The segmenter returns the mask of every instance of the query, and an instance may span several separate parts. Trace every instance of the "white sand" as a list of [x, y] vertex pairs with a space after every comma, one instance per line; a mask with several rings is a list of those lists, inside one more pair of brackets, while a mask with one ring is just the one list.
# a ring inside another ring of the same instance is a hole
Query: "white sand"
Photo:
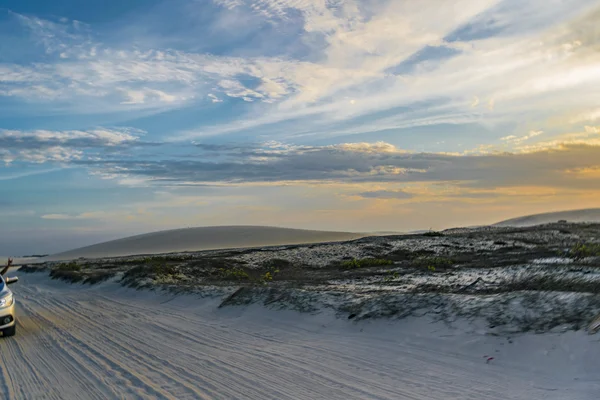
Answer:
[[125, 289], [109, 282], [93, 287], [52, 282], [42, 274], [20, 274], [21, 281], [13, 287], [17, 295], [19, 317], [17, 337], [0, 339], [0, 398], [7, 399], [217, 399], [345, 399], [480, 400], [507, 399], [586, 400], [597, 399], [600, 390], [598, 337], [579, 332], [556, 333], [540, 335], [528, 334], [509, 338], [486, 335], [475, 326], [458, 323], [453, 327], [430, 323], [426, 318], [397, 321], [370, 321], [356, 322], [335, 318], [328, 314], [310, 315], [287, 311], [274, 311], [258, 306], [216, 309], [220, 299], [199, 299], [189, 295], [177, 296]]
[[593, 209], [587, 209], [564, 211], [560, 212], [546, 213], [520, 217], [511, 219], [497, 223], [493, 226], [511, 226], [520, 227], [531, 226], [550, 223], [554, 223], [560, 220], [564, 220], [577, 223], [584, 222], [600, 222], [600, 208]]
[[221, 249], [286, 245], [341, 241], [356, 239], [366, 235], [358, 233], [319, 231], [282, 228], [253, 226], [220, 226], [218, 227], [208, 227], [190, 228], [155, 232], [102, 243], [57, 254], [41, 259], [47, 261], [73, 259], [82, 257], [87, 258], [112, 257], [145, 254], [153, 254]]

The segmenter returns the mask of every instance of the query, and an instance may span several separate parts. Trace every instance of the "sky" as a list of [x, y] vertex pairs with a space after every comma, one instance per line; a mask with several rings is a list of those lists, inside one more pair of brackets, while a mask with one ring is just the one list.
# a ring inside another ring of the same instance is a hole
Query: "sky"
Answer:
[[138, 233], [189, 226], [260, 225], [361, 232], [436, 229], [492, 223], [519, 215], [600, 206], [600, 0], [423, 0], [87, 0], [0, 0], [0, 181], [5, 189], [0, 201], [0, 254], [51, 253]]

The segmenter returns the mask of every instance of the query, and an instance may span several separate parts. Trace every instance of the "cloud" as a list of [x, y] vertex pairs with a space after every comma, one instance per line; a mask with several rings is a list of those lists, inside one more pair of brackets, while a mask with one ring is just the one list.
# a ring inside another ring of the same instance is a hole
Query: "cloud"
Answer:
[[114, 212], [98, 211], [91, 212], [87, 212], [73, 215], [69, 214], [45, 214], [41, 216], [42, 219], [51, 220], [103, 220], [107, 218], [112, 218], [118, 215], [122, 215], [123, 213]]
[[539, 130], [531, 130], [528, 135], [518, 137], [514, 135], [510, 135], [505, 137], [502, 137], [500, 140], [508, 143], [517, 144], [517, 145], [532, 138], [539, 136], [543, 134], [543, 131]]
[[582, 132], [568, 133], [556, 135], [550, 140], [546, 140], [535, 143], [527, 144], [522, 144], [523, 140], [516, 140], [514, 149], [520, 153], [535, 152], [550, 150], [562, 149], [566, 146], [600, 146], [600, 131], [595, 127], [585, 126]]
[[[324, 56], [318, 64], [329, 72], [321, 78], [319, 69], [311, 68], [308, 74], [290, 78], [297, 90], [282, 100], [276, 109], [227, 124], [185, 133], [186, 138], [245, 131], [274, 123], [302, 118], [302, 124], [296, 123], [286, 134], [288, 139], [308, 129], [321, 137], [387, 130], [432, 124], [459, 124], [490, 122], [497, 123], [527, 118], [542, 122], [552, 115], [576, 113], [586, 109], [598, 94], [595, 88], [600, 86], [598, 60], [593, 54], [594, 10], [589, 3], [573, 0], [548, 6], [542, 2], [533, 2], [523, 6], [511, 1], [482, 3], [465, 2], [463, 13], [456, 18], [443, 20], [445, 4], [435, 2], [413, 7], [404, 2], [383, 2], [381, 7], [361, 7], [351, 12], [351, 3], [338, 14], [324, 2], [306, 2], [266, 1], [257, 6], [273, 21], [290, 19], [298, 9], [304, 18], [304, 28], [324, 35], [326, 45], [320, 50]], [[407, 60], [426, 47], [448, 46], [459, 50], [452, 57], [432, 63], [431, 67], [414, 69], [407, 73], [390, 74], [390, 68]], [[381, 118], [365, 121], [364, 117], [386, 110], [434, 100], [441, 100], [445, 108], [442, 115], [439, 110], [430, 110], [418, 116], [399, 113], [382, 123]], [[486, 34], [487, 24], [472, 24], [482, 15], [498, 28], [493, 35]], [[351, 121], [355, 119], [355, 127], [348, 129], [330, 128], [332, 121]], [[360, 98], [360, 107], [348, 108], [348, 98]], [[453, 34], [471, 24], [471, 35]], [[396, 24], [390, 27], [380, 23], [387, 18]], [[236, 2], [237, 7], [246, 7], [250, 2]], [[413, 22], [410, 29], [404, 23], [405, 19]], [[418, 18], [421, 12], [428, 12], [426, 17]], [[357, 18], [345, 24], [352, 14]], [[339, 74], [353, 73], [351, 78]]]
[[215, 95], [211, 93], [210, 92], [207, 96], [210, 98], [213, 103], [219, 103], [224, 101], [220, 99]]
[[127, 97], [127, 100], [121, 102], [121, 104], [144, 104], [148, 102], [157, 101], [167, 103], [172, 103], [181, 100], [185, 100], [185, 97], [179, 97], [175, 95], [171, 95], [159, 90], [144, 88], [139, 89], [141, 90], [123, 90], [124, 95]]
[[44, 47], [47, 53], [58, 53], [61, 58], [67, 58], [92, 45], [92, 41], [89, 34], [90, 26], [80, 21], [76, 20], [69, 21], [65, 18], [55, 22], [29, 15], [28, 16], [10, 12], [20, 23], [30, 31], [35, 41], [36, 41]]
[[[0, 181], [10, 180], [14, 180], [23, 178], [31, 176], [41, 175], [64, 170], [70, 167], [59, 167], [57, 168], [53, 168], [37, 170], [33, 170], [15, 173], [10, 174], [6, 175], [0, 175]], [[0, 160], [4, 160], [3, 156], [0, 150]]]
[[596, 126], [585, 126], [585, 129], [586, 133], [591, 133], [600, 134], [600, 127]]
[[119, 129], [94, 129], [86, 131], [77, 130], [61, 131], [36, 130], [32, 131], [4, 130], [0, 129], [0, 146], [4, 148], [23, 147], [31, 148], [40, 145], [47, 146], [67, 144], [71, 146], [80, 148], [93, 147], [116, 146], [135, 143], [144, 131], [137, 130], [130, 128], [123, 128]]
[[399, 190], [395, 191], [383, 190], [379, 190], [375, 191], [370, 191], [359, 193], [357, 195], [364, 198], [385, 199], [408, 199], [413, 198], [412, 194]]
[[83, 159], [86, 154], [90, 156], [101, 150], [117, 150], [139, 146], [150, 146], [158, 144], [138, 140], [145, 132], [130, 128], [98, 128], [85, 131], [81, 130], [54, 131], [44, 130], [23, 131], [15, 130], [0, 130], [0, 159], [6, 163], [19, 162], [41, 163], [48, 162], [66, 162]]
[[87, 166], [98, 173], [113, 178], [135, 178], [148, 185], [184, 186], [188, 185], [221, 184], [238, 185], [248, 183], [322, 182], [353, 183], [385, 182], [394, 183], [425, 182], [446, 182], [455, 186], [486, 188], [521, 186], [536, 186], [592, 188], [592, 181], [579, 179], [566, 171], [583, 170], [600, 167], [600, 144], [560, 144], [554, 147], [515, 153], [490, 152], [472, 155], [452, 155], [444, 153], [426, 153], [408, 152], [386, 143], [353, 143], [325, 146], [299, 146], [271, 144], [249, 149], [230, 146], [200, 146], [198, 155], [194, 158], [163, 160], [74, 160], [75, 165]]
[[[296, 121], [289, 129], [274, 129], [273, 137], [288, 138], [305, 135], [334, 136], [442, 124], [497, 124], [526, 117], [540, 122], [561, 112], [571, 120], [596, 118], [597, 110], [590, 109], [600, 85], [594, 20], [599, 12], [589, 2], [578, 0], [518, 3], [514, 0], [461, 0], [452, 3], [436, 0], [425, 4], [387, 0], [377, 2], [286, 0], [214, 0], [231, 27], [251, 16], [266, 33], [288, 35], [282, 27], [295, 26], [286, 39], [290, 45], [272, 49], [268, 39], [210, 53], [195, 49], [190, 40], [176, 39], [190, 46], [165, 47], [159, 42], [139, 46], [126, 38], [114, 43], [103, 43], [94, 27], [67, 20], [53, 22], [23, 15], [17, 17], [49, 54], [57, 57], [26, 64], [0, 63], [0, 95], [11, 96], [51, 107], [57, 102], [76, 113], [141, 110], [153, 111], [202, 105], [196, 101], [208, 97], [215, 103], [227, 97], [250, 103], [238, 117], [180, 132], [180, 138], [185, 139], [257, 129], [277, 122]], [[419, 110], [395, 113], [380, 119], [380, 113], [407, 106]], [[190, 2], [187, 9], [201, 15], [203, 2]], [[420, 108], [426, 102], [439, 102], [436, 108]]]
[[593, 122], [597, 120], [600, 120], [600, 108], [583, 112], [575, 116], [571, 121], [571, 123], [589, 122]]
[[[260, 21], [261, 35], [232, 32], [236, 39], [224, 47], [215, 44], [209, 52], [187, 36], [172, 40], [139, 42], [124, 35], [118, 40], [99, 40], [109, 37], [95, 27], [68, 20], [54, 22], [33, 17], [16, 16], [46, 54], [29, 63], [13, 59], [0, 63], [0, 96], [58, 108], [69, 114], [138, 110], [161, 111], [182, 108], [175, 118], [190, 124], [205, 107], [225, 113], [201, 119], [198, 128], [182, 132], [178, 124], [160, 123], [152, 133], [166, 140], [184, 139], [184, 145], [144, 142], [141, 131], [123, 129], [41, 130], [0, 130], [0, 159], [6, 163], [48, 163], [89, 168], [91, 173], [127, 185], [243, 185], [289, 182], [338, 182], [344, 184], [372, 182], [450, 182], [455, 185], [489, 188], [528, 184], [587, 187], [593, 183], [593, 172], [598, 160], [597, 102], [600, 85], [597, 27], [598, 8], [583, 0], [517, 2], [512, 0], [406, 2], [398, 1], [221, 0], [216, 2], [235, 28], [236, 18]], [[407, 152], [420, 135], [412, 131], [410, 140], [399, 134], [394, 137], [396, 145], [378, 140], [377, 133], [417, 127], [426, 127], [437, 137], [423, 142], [437, 143], [441, 134], [447, 135], [447, 152]], [[187, 138], [238, 133], [249, 141], [278, 140], [264, 143], [187, 144]], [[471, 143], [452, 149], [452, 134], [443, 129], [448, 125], [469, 127], [478, 135], [459, 134]], [[288, 45], [272, 49], [266, 35], [284, 35]], [[334, 145], [301, 145], [297, 143], [336, 143], [331, 137], [363, 134]], [[148, 154], [151, 145], [164, 145], [160, 154]], [[200, 14], [204, 2], [188, 2]], [[508, 131], [481, 129], [516, 125]], [[500, 146], [484, 143], [502, 136]], [[226, 99], [227, 107], [212, 106]]]

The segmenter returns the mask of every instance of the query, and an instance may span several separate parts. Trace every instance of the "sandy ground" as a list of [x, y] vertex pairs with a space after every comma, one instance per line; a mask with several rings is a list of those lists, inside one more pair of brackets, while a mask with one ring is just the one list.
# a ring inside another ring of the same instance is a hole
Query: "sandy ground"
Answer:
[[561, 220], [566, 220], [570, 222], [600, 222], [600, 208], [596, 208], [590, 209], [569, 210], [565, 211], [544, 213], [514, 218], [497, 223], [495, 226], [506, 226], [521, 227], [552, 223]]
[[19, 317], [17, 337], [0, 339], [0, 399], [375, 399], [528, 399], [597, 399], [599, 394], [600, 337], [579, 332], [517, 335], [511, 338], [486, 335], [477, 326], [458, 323], [451, 327], [421, 319], [356, 321], [337, 319], [327, 312], [316, 315], [268, 310], [259, 305], [216, 309], [220, 300], [133, 290], [108, 282], [93, 286], [70, 285], [49, 279], [44, 273], [20, 274], [21, 281], [13, 287], [17, 296]]
[[169, 230], [149, 233], [97, 244], [52, 255], [43, 258], [44, 261], [73, 259], [81, 257], [90, 258], [116, 257], [137, 254], [156, 254], [172, 252], [199, 251], [206, 250], [298, 244], [315, 243], [352, 240], [365, 236], [367, 234], [343, 232], [320, 231], [258, 226], [217, 226], [215, 227], [200, 227]]

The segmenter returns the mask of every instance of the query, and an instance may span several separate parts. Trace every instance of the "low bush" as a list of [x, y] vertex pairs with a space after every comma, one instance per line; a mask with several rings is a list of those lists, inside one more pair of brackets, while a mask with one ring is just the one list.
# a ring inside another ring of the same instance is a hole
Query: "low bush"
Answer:
[[53, 270], [62, 271], [80, 271], [83, 267], [75, 262], [70, 262], [68, 263], [61, 263], [57, 265], [53, 268]]
[[246, 271], [239, 267], [233, 267], [229, 268], [219, 268], [219, 276], [224, 279], [237, 280], [245, 280], [249, 279], [249, 275]]
[[596, 257], [600, 256], [600, 244], [596, 243], [590, 244], [584, 244], [580, 243], [572, 247], [570, 251], [571, 256], [576, 259], [581, 259], [589, 257]]
[[426, 256], [417, 258], [414, 262], [419, 266], [427, 268], [429, 271], [434, 272], [440, 269], [450, 268], [454, 265], [454, 261], [449, 258], [441, 256]]

